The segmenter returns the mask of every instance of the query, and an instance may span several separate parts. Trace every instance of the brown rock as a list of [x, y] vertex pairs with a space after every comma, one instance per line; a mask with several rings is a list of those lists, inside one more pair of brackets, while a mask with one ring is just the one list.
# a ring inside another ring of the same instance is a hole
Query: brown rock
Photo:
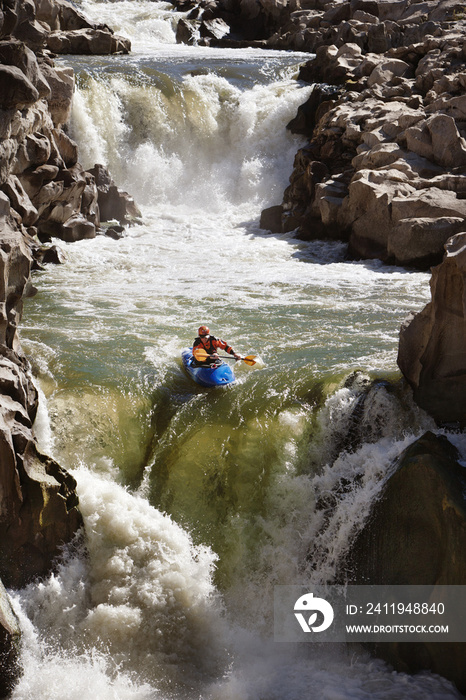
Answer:
[[52, 67], [45, 63], [41, 64], [41, 70], [50, 88], [50, 93], [47, 99], [48, 106], [55, 126], [57, 127], [68, 122], [71, 114], [72, 102], [75, 82], [73, 69], [64, 67]]
[[[66, 218], [63, 222], [54, 218], [39, 221], [38, 226], [38, 239], [44, 242], [50, 241], [54, 237], [69, 242], [74, 242], [85, 239], [94, 238], [96, 235], [96, 229], [94, 225], [80, 214], [75, 214]], [[54, 215], [57, 216], [57, 206], [54, 209]]]
[[433, 416], [438, 423], [458, 423], [463, 429], [466, 425], [466, 309], [465, 305], [466, 293], [466, 233], [458, 233], [446, 244], [446, 255], [443, 262], [432, 270], [431, 288], [432, 300], [422, 311], [406, 321], [401, 330], [398, 357], [398, 364], [403, 374], [413, 389], [413, 395], [416, 403]]
[[261, 212], [260, 223], [260, 228], [264, 230], [269, 231], [272, 233], [282, 233], [282, 222], [283, 208], [280, 204], [276, 206], [273, 206], [266, 209]]
[[445, 216], [431, 218], [411, 217], [399, 220], [390, 233], [387, 247], [388, 259], [394, 259], [397, 264], [416, 267], [422, 269], [426, 269], [440, 262], [443, 256], [444, 246], [450, 237], [464, 229], [464, 221], [463, 217]]
[[0, 306], [0, 347], [5, 346], [19, 352], [20, 348], [17, 336], [17, 330], [22, 311], [22, 297], [27, 285], [30, 273], [31, 255], [23, 237], [19, 231], [13, 230], [7, 221], [10, 210], [10, 203], [7, 197], [0, 191], [0, 298], [3, 302]]
[[459, 134], [454, 118], [445, 114], [436, 114], [425, 121], [407, 129], [405, 135], [408, 149], [444, 167], [460, 167], [466, 165], [466, 140]]
[[50, 33], [47, 38], [47, 47], [55, 53], [62, 54], [75, 54], [106, 55], [118, 52], [127, 53], [130, 51], [130, 41], [124, 38], [114, 36], [110, 30], [100, 29], [78, 29], [76, 30], [64, 32], [60, 31], [55, 31]]
[[3, 190], [9, 198], [13, 209], [21, 215], [23, 223], [26, 225], [32, 225], [37, 221], [38, 213], [28, 196], [17, 176], [11, 175], [3, 186]]
[[[466, 580], [466, 510], [464, 496], [466, 485], [464, 469], [458, 462], [458, 452], [445, 437], [428, 432], [404, 451], [399, 457], [395, 472], [388, 481], [380, 498], [375, 504], [367, 524], [353, 544], [346, 563], [350, 583], [378, 585], [463, 585]], [[412, 672], [428, 669], [453, 681], [463, 693], [466, 689], [466, 662], [464, 645], [449, 643], [394, 643], [378, 643], [372, 647], [376, 655], [389, 661], [397, 670]]]
[[26, 46], [21, 42], [13, 39], [8, 41], [0, 41], [0, 64], [14, 66], [20, 69], [37, 90], [39, 94], [39, 98], [47, 98], [50, 94], [50, 88], [39, 67], [35, 54]]
[[[78, 502], [75, 490], [76, 484], [73, 478], [51, 459], [39, 454], [31, 438], [30, 432], [17, 422], [13, 425], [9, 417], [9, 424], [0, 419], [0, 442], [2, 446], [0, 462], [0, 477], [5, 489], [1, 499], [0, 544], [0, 567], [5, 584], [9, 587], [22, 587], [35, 578], [46, 575], [51, 569], [54, 561], [59, 555], [63, 544], [70, 541], [82, 524], [77, 506]], [[10, 416], [15, 409], [12, 405]]]
[[117, 187], [107, 169], [101, 165], [97, 164], [88, 172], [94, 177], [98, 193], [98, 201], [100, 212], [100, 219], [104, 222], [116, 219], [121, 223], [126, 223], [132, 219], [140, 217], [141, 213], [131, 196]]
[[25, 107], [31, 105], [39, 99], [39, 92], [19, 68], [7, 65], [0, 65], [0, 108], [5, 110]]
[[16, 157], [12, 170], [16, 174], [20, 174], [27, 169], [34, 168], [40, 165], [44, 165], [49, 160], [52, 150], [50, 140], [44, 135], [38, 132], [27, 135], [17, 150]]

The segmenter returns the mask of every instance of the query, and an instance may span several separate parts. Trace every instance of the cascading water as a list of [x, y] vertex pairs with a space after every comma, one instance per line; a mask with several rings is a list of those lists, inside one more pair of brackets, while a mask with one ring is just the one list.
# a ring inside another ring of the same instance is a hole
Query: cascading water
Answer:
[[[422, 307], [428, 298], [428, 276], [372, 263], [346, 263], [342, 243], [299, 242], [290, 235], [272, 236], [259, 231], [260, 209], [280, 201], [300, 142], [284, 129], [311, 89], [293, 80], [304, 55], [252, 50], [231, 51], [177, 46], [173, 41], [177, 15], [167, 3], [135, 2], [82, 3], [87, 13], [133, 39], [133, 53], [126, 57], [69, 57], [78, 77], [71, 128], [85, 166], [105, 162], [119, 186], [129, 190], [143, 210], [143, 218], [118, 242], [103, 237], [64, 245], [68, 261], [36, 275], [39, 294], [27, 303], [21, 340], [33, 363], [42, 397], [36, 429], [42, 448], [76, 475], [87, 537], [67, 550], [56, 576], [13, 595], [24, 628], [23, 675], [12, 699], [136, 699], [289, 700], [300, 698], [448, 699], [458, 697], [449, 683], [428, 673], [411, 678], [344, 646], [274, 644], [272, 588], [277, 584], [332, 581], [341, 558], [389, 474], [393, 460], [425, 427], [432, 427], [425, 415], [413, 407], [396, 381], [397, 330], [407, 311]], [[201, 322], [242, 352], [261, 355], [259, 369], [236, 365], [237, 383], [226, 390], [204, 391], [181, 371], [180, 350], [191, 342]]]

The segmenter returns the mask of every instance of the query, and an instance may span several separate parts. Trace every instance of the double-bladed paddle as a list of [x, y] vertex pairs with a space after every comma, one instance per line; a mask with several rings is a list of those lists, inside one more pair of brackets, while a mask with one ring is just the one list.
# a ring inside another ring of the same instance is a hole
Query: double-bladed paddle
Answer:
[[[196, 360], [202, 362], [206, 360], [211, 357], [204, 349], [200, 348], [194, 351], [193, 354]], [[240, 359], [248, 365], [252, 366], [256, 364], [255, 359], [256, 355], [249, 355]], [[222, 359], [237, 360], [233, 356], [227, 355], [218, 355]]]

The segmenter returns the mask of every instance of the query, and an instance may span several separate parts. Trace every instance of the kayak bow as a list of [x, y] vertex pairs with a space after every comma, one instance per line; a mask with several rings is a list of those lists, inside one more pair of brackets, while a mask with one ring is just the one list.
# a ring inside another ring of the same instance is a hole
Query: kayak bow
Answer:
[[183, 365], [189, 376], [197, 383], [202, 386], [207, 387], [224, 386], [235, 382], [235, 375], [231, 367], [222, 361], [218, 364], [212, 365], [197, 365], [193, 357], [192, 348], [185, 348], [181, 354]]

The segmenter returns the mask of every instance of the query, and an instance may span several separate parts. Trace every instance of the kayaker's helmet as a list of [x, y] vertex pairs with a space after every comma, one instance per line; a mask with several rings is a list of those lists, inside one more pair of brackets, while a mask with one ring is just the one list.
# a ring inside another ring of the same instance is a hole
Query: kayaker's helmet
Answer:
[[200, 337], [204, 337], [209, 335], [210, 333], [210, 331], [208, 327], [204, 325], [201, 325], [198, 330], [198, 334]]

